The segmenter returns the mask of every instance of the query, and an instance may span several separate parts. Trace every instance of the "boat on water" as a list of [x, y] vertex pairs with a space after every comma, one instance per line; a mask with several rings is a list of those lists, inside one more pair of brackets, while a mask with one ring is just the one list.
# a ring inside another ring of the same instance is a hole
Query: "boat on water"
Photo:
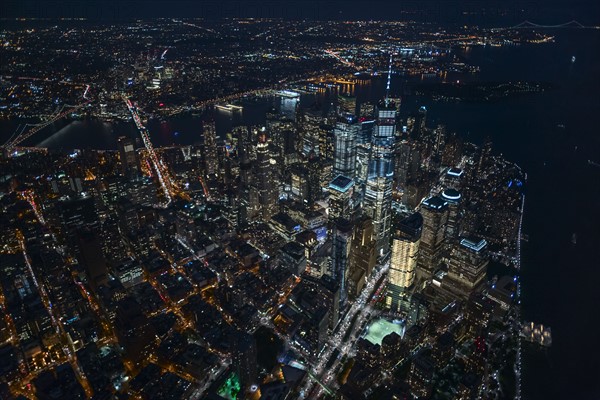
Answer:
[[574, 246], [577, 242], [577, 237], [576, 233], [573, 233], [572, 236], [571, 241], [573, 245], [574, 243]]
[[588, 164], [593, 166], [600, 167], [600, 163], [595, 162], [589, 159], [588, 160]]
[[573, 64], [576, 60], [576, 57], [574, 56], [572, 56], [571, 61]]

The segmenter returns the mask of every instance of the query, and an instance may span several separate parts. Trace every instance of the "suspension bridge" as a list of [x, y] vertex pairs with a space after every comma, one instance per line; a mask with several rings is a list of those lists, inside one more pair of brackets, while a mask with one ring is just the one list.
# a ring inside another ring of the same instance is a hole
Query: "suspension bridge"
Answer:
[[50, 117], [50, 119], [37, 124], [27, 124], [19, 125], [11, 137], [1, 146], [10, 154], [14, 148], [48, 126], [90, 104], [92, 100], [87, 97], [90, 87], [88, 84], [82, 97], [85, 101], [77, 105], [70, 105], [66, 104], [62, 105], [55, 115]]
[[506, 30], [509, 29], [530, 29], [539, 28], [548, 29], [561, 28], [598, 29], [598, 27], [594, 26], [585, 26], [576, 20], [572, 20], [561, 24], [549, 25], [538, 24], [527, 20], [511, 27], [505, 28], [501, 28]]

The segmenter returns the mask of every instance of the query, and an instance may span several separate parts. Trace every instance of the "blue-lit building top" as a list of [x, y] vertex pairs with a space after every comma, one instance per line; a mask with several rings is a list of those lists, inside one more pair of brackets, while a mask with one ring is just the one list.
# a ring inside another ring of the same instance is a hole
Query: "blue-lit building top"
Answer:
[[423, 201], [423, 205], [430, 209], [435, 210], [441, 210], [446, 207], [447, 207], [448, 203], [444, 200], [441, 198], [437, 196], [433, 196]]
[[488, 242], [484, 239], [474, 238], [463, 238], [460, 242], [461, 245], [473, 251], [478, 253], [486, 247], [487, 243]]
[[351, 199], [353, 192], [352, 188], [354, 184], [353, 180], [343, 175], [339, 175], [330, 182], [329, 189], [330, 190], [328, 214], [331, 221], [341, 218], [350, 218], [352, 210]]
[[353, 185], [354, 184], [352, 179], [342, 175], [339, 175], [331, 181], [329, 187], [330, 189], [334, 189], [338, 191], [344, 193], [348, 191]]
[[463, 175], [463, 171], [461, 169], [457, 168], [451, 168], [447, 171], [447, 175], [454, 177], [460, 177]]
[[441, 196], [443, 200], [444, 200], [449, 203], [453, 204], [461, 202], [460, 201], [462, 196], [461, 195], [456, 189], [450, 188], [448, 188], [443, 191]]
[[401, 232], [404, 238], [408, 238], [414, 241], [418, 240], [421, 236], [423, 225], [423, 216], [418, 212], [416, 212], [403, 219], [398, 221], [396, 224], [397, 229]]

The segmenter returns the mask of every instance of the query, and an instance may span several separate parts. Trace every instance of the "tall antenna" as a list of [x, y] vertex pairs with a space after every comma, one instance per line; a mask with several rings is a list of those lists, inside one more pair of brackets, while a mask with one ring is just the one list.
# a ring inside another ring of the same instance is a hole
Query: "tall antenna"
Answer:
[[392, 57], [393, 57], [392, 53], [390, 53], [389, 66], [387, 82], [385, 100], [387, 104], [387, 102], [389, 98], [390, 85], [391, 81], [392, 67]]

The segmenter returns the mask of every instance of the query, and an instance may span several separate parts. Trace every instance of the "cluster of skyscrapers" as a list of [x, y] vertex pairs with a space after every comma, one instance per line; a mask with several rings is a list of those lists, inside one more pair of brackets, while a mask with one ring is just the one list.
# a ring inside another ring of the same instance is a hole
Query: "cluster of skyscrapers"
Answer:
[[[446, 173], [445, 190], [430, 196], [431, 181], [420, 179], [425, 173], [440, 174], [441, 167], [458, 161], [457, 150], [448, 142], [443, 126], [430, 130], [425, 126], [427, 110], [423, 106], [407, 120], [401, 131], [397, 131], [399, 102], [386, 96], [369, 110], [365, 107], [353, 107], [366, 112], [358, 116], [346, 112], [332, 104], [327, 111], [298, 108], [299, 96], [294, 92], [286, 92], [280, 95], [279, 113], [267, 118], [267, 128], [241, 126], [233, 127], [225, 140], [237, 154], [237, 163], [230, 162], [218, 152], [214, 124], [206, 124], [204, 130], [205, 169], [208, 176], [221, 174], [220, 180], [232, 188], [232, 216], [240, 229], [245, 229], [254, 221], [269, 222], [292, 239], [300, 225], [322, 233], [318, 241], [328, 243], [320, 251], [322, 263], [308, 250], [307, 270], [314, 276], [328, 275], [340, 288], [340, 306], [358, 295], [377, 264], [390, 264], [386, 293], [386, 305], [394, 311], [404, 314], [411, 308], [411, 296], [435, 278], [443, 277], [470, 288], [481, 282], [486, 268], [464, 252], [478, 253], [485, 246], [485, 242], [460, 240], [461, 194], [455, 187], [459, 187], [462, 173], [459, 168], [452, 168]], [[232, 106], [223, 108], [229, 115], [235, 110], [240, 118], [241, 110]], [[322, 210], [326, 212], [325, 227], [319, 228]], [[470, 275], [464, 271], [475, 268]]]

